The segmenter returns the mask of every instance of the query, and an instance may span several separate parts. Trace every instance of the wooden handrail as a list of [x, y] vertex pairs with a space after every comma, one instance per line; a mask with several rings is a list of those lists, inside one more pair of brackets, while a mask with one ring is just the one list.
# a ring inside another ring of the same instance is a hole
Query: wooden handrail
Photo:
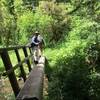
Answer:
[[[14, 72], [11, 72], [8, 76], [9, 79], [13, 90], [15, 95], [16, 96], [17, 96], [20, 90], [16, 77]], [[1, 53], [1, 57], [3, 61], [6, 71], [10, 70], [11, 68], [12, 70], [12, 64], [10, 60], [10, 58], [8, 53], [9, 52], [5, 50]]]
[[26, 47], [24, 48], [31, 47], [27, 45], [25, 46], [21, 45], [23, 46], [15, 46], [9, 47], [5, 48], [7, 47], [3, 48], [0, 48], [0, 53], [1, 53], [5, 50], [9, 51], [19, 49]]
[[14, 66], [13, 67], [13, 68], [7, 71], [2, 73], [3, 76], [9, 75], [11, 72], [15, 70], [21, 65], [25, 62], [31, 57], [33, 56], [31, 55], [27, 57], [23, 60]]
[[[37, 62], [40, 62], [36, 65], [35, 66], [33, 70], [31, 67], [30, 60], [28, 59], [32, 58], [33, 54], [32, 56], [31, 48], [28, 46], [15, 46], [17, 47], [1, 48], [0, 49], [0, 55], [3, 62], [6, 70], [3, 74], [3, 75], [7, 75], [9, 79], [13, 90], [16, 98], [16, 100], [42, 100], [43, 92], [43, 85], [44, 73], [45, 61], [45, 57], [40, 57], [40, 60]], [[20, 68], [20, 71], [23, 79], [25, 83], [22, 89], [21, 90], [17, 81], [16, 75], [15, 74], [15, 70], [18, 68]], [[12, 49], [13, 51], [16, 55], [16, 56], [18, 63], [14, 66], [13, 66], [9, 56], [9, 52], [7, 51], [11, 51]], [[26, 72], [25, 74], [23, 63], [27, 63], [30, 74], [29, 75], [27, 79], [26, 77]], [[25, 57], [23, 60], [21, 60], [20, 53], [17, 51], [20, 49], [22, 49]], [[30, 51], [30, 55], [28, 54], [27, 49], [28, 47]]]
[[[4, 75], [8, 75], [8, 77], [10, 81], [12, 88], [14, 92], [15, 96], [17, 96], [20, 90], [19, 85], [17, 81], [16, 76], [14, 71], [18, 68], [20, 67], [20, 71], [21, 69], [20, 73], [21, 71], [21, 75], [24, 81], [26, 80], [26, 75], [23, 67], [23, 63], [26, 62], [27, 62], [28, 67], [29, 69], [29, 73], [31, 70], [31, 66], [29, 60], [32, 56], [32, 54], [30, 50], [30, 55], [28, 55], [26, 48], [30, 48], [29, 49], [31, 48], [28, 46], [13, 46], [15, 47], [1, 48], [0, 49], [0, 55], [2, 60], [4, 64], [4, 66], [6, 70], [3, 74]], [[13, 51], [16, 55], [16, 57], [18, 61], [18, 63], [14, 66], [13, 66], [9, 56], [9, 52], [7, 51], [11, 51], [12, 49]], [[21, 61], [20, 55], [18, 51], [20, 49], [22, 49], [25, 56], [25, 58]]]

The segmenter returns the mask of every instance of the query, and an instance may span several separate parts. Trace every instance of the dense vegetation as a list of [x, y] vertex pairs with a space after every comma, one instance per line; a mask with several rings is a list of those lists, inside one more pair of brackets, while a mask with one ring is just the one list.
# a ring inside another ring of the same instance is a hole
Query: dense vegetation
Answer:
[[43, 0], [45, 1], [38, 0], [34, 0], [34, 2], [31, 1], [33, 0], [1, 0], [0, 3], [0, 42], [1, 46], [5, 46], [22, 44], [26, 44], [29, 40], [32, 34], [35, 30], [39, 30], [43, 36], [46, 42], [46, 46], [45, 53], [46, 57], [48, 58], [49, 64], [46, 68], [46, 73], [48, 77], [49, 80], [48, 95], [45, 100], [96, 100], [100, 100], [100, 31], [100, 5], [99, 0]]

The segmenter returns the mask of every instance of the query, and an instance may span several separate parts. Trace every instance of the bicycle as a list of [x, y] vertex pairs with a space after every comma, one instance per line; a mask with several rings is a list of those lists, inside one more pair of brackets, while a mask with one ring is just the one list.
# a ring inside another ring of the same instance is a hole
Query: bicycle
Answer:
[[40, 45], [36, 45], [38, 46], [34, 46], [33, 52], [34, 62], [36, 64], [38, 64], [39, 60], [41, 56], [41, 52]]

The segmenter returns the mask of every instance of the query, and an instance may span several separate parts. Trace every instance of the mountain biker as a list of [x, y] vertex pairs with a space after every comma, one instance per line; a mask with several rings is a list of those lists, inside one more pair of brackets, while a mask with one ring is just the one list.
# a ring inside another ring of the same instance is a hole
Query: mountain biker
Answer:
[[43, 38], [37, 30], [34, 35], [33, 33], [33, 36], [31, 42], [31, 46], [34, 52], [34, 59], [35, 63], [39, 63], [38, 62], [39, 57], [41, 57], [41, 54], [44, 42]]

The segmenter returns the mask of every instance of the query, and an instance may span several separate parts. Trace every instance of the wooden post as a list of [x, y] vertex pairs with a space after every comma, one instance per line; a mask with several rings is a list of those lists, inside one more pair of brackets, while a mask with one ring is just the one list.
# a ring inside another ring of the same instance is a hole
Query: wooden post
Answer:
[[[16, 96], [17, 96], [20, 90], [16, 77], [14, 72], [15, 71], [11, 72], [8, 76], [9, 79], [13, 90], [16, 98]], [[7, 71], [13, 68], [11, 63], [10, 58], [8, 54], [7, 50], [5, 50], [1, 53], [1, 57], [3, 61], [6, 71]]]
[[31, 55], [32, 53], [31, 47], [30, 46], [29, 49]]
[[[25, 46], [23, 49], [25, 57], [28, 57], [28, 54]], [[29, 73], [31, 70], [31, 65], [29, 60], [28, 58], [27, 63], [29, 69]]]
[[[26, 80], [26, 76], [23, 66], [21, 65], [20, 67], [21, 75], [25, 83]], [[15, 51], [17, 58], [18, 62], [21, 62], [20, 56], [18, 50], [16, 48]]]

